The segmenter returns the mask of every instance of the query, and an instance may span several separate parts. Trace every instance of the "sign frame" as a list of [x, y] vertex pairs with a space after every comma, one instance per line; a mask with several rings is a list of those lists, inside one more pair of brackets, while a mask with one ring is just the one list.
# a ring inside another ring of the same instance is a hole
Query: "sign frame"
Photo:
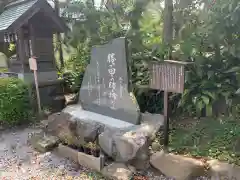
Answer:
[[[169, 60], [166, 60], [162, 61], [155, 61], [150, 63], [150, 68], [150, 88], [152, 89], [156, 89], [162, 91], [164, 91], [164, 120], [164, 146], [166, 151], [169, 143], [169, 127], [168, 106], [168, 93], [170, 92], [177, 93], [181, 93], [181, 95], [184, 91], [185, 75], [185, 66], [191, 64], [192, 64], [192, 62], [188, 62]], [[172, 69], [171, 72], [176, 72], [175, 73], [175, 75], [171, 74], [166, 70], [168, 70], [174, 67], [174, 71]], [[158, 70], [154, 72], [154, 66], [158, 66]], [[177, 73], [179, 75], [180, 72], [180, 76], [177, 77]], [[168, 80], [170, 76], [171, 80]]]

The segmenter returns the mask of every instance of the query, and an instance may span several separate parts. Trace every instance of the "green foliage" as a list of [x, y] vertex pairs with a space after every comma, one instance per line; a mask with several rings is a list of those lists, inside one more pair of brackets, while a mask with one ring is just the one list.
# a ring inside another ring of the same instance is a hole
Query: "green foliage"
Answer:
[[240, 142], [239, 138], [240, 136], [240, 132], [239, 121], [234, 120], [230, 118], [225, 118], [221, 119], [204, 119], [198, 120], [178, 121], [173, 124], [173, 129], [170, 136], [170, 147], [171, 151], [183, 154], [188, 154], [195, 157], [205, 157], [214, 158], [218, 159], [222, 161], [226, 161], [240, 165], [240, 156], [239, 152], [240, 148]]
[[73, 51], [72, 49], [71, 54], [69, 58], [67, 59], [66, 64], [66, 69], [78, 72], [84, 72], [84, 71], [86, 67], [89, 62], [90, 59], [89, 54], [90, 54], [88, 45], [79, 42], [79, 43], [73, 46]]
[[134, 53], [136, 54], [132, 55], [132, 59], [134, 63], [132, 65], [132, 76], [133, 90], [139, 104], [141, 112], [146, 112], [144, 111], [152, 112], [152, 113], [156, 112], [160, 113], [163, 107], [162, 94], [161, 94], [155, 90], [153, 90], [149, 89], [149, 76], [148, 63], [151, 59], [148, 54], [140, 53]]
[[237, 72], [232, 72], [228, 71], [226, 67], [221, 67], [217, 68], [217, 62], [215, 66], [213, 63], [208, 63], [208, 60], [206, 60], [205, 64], [199, 67], [196, 65], [187, 72], [185, 87], [186, 88], [179, 102], [178, 107], [183, 109], [184, 112], [193, 113], [192, 115], [202, 116], [203, 114], [208, 116], [212, 116], [213, 112], [214, 104], [223, 99], [227, 103], [227, 105], [231, 106], [231, 100], [236, 97], [235, 93], [237, 89], [237, 82], [235, 74]]
[[65, 94], [66, 92], [73, 93], [77, 93], [79, 90], [80, 89], [84, 74], [84, 71], [83, 73], [79, 73], [74, 71], [66, 71], [68, 72], [64, 72], [62, 76], [64, 80], [64, 82]]
[[28, 87], [20, 79], [6, 78], [0, 78], [0, 124], [9, 125], [16, 125], [24, 123], [28, 121], [30, 117], [30, 109], [31, 111], [29, 98]]
[[[187, 0], [179, 0], [174, 4], [173, 17], [174, 38], [172, 44], [172, 59], [176, 60], [194, 62], [193, 66], [187, 68], [187, 74], [184, 94], [182, 96], [174, 94], [170, 96], [171, 109], [175, 112], [184, 113], [194, 116], [211, 116], [215, 115], [214, 109], [219, 100], [224, 100], [230, 113], [237, 113], [237, 110], [232, 111], [232, 102], [239, 96], [234, 92], [238, 91], [240, 83], [240, 70], [238, 63], [240, 59], [240, 45], [239, 41], [240, 27], [239, 28], [240, 20], [238, 16], [240, 12], [240, 4], [238, 0], [233, 0], [227, 1], [221, 0], [217, 1], [213, 4], [209, 4], [209, 0], [199, 0], [195, 1]], [[134, 92], [142, 111], [161, 112], [162, 108], [162, 93], [148, 89], [149, 79], [148, 63], [156, 57], [162, 60], [168, 57], [169, 47], [165, 47], [162, 42], [163, 26], [163, 8], [161, 4], [164, 0], [150, 1], [128, 1], [130, 0], [117, 1], [113, 0], [113, 5], [109, 4], [102, 8], [95, 8], [91, 0], [84, 2], [76, 1], [71, 4], [66, 9], [64, 13], [71, 12], [81, 13], [82, 16], [78, 19], [72, 19], [66, 16], [67, 19], [73, 23], [73, 31], [69, 34], [65, 40], [66, 44], [71, 47], [70, 57], [66, 60], [66, 66], [68, 71], [83, 73], [89, 61], [90, 50], [92, 46], [105, 43], [114, 38], [122, 36], [126, 36], [129, 40], [130, 58], [130, 64], [132, 68], [132, 79]]]
[[[98, 9], [92, 6], [91, 1], [86, 1], [85, 3], [81, 2], [73, 2], [65, 11], [66, 14], [70, 12], [81, 12], [83, 15], [82, 19], [73, 21], [73, 31], [69, 35], [66, 40], [68, 47], [71, 47], [71, 53], [70, 57], [66, 61], [66, 71], [72, 71], [71, 77], [66, 79], [66, 84], [80, 84], [78, 83], [71, 83], [74, 81], [74, 77], [79, 78], [73, 74], [83, 74], [86, 67], [90, 60], [90, 49], [95, 45], [103, 44], [114, 38], [123, 36], [127, 35], [131, 36], [135, 36], [133, 32], [129, 32], [124, 28], [129, 26], [133, 22], [133, 18], [140, 18], [142, 10], [138, 13], [138, 8], [132, 7], [134, 5], [128, 1], [121, 1], [121, 4], [118, 6], [110, 7], [104, 10]], [[127, 5], [131, 5], [131, 9], [125, 9]], [[129, 15], [132, 11], [136, 16]], [[67, 76], [69, 77], [69, 72]], [[134, 46], [132, 43], [132, 47]]]
[[0, 68], [0, 72], [7, 72], [9, 70], [5, 68]]
[[[214, 104], [223, 98], [230, 108], [232, 104], [231, 101], [236, 98], [236, 92], [239, 86], [239, 71], [240, 69], [238, 64], [240, 56], [239, 51], [239, 43], [237, 39], [240, 33], [239, 24], [239, 18], [235, 18], [236, 14], [240, 12], [240, 6], [239, 2], [235, 0], [229, 1], [217, 1], [211, 9], [205, 8], [201, 10], [197, 9], [190, 15], [191, 17], [184, 25], [180, 32], [181, 36], [179, 36], [178, 44], [174, 48], [174, 56], [186, 60], [193, 60], [195, 64], [193, 68], [191, 68], [187, 76], [186, 89], [178, 106], [190, 114], [201, 116], [203, 112], [209, 116], [213, 115]], [[208, 14], [207, 18], [204, 14]]]

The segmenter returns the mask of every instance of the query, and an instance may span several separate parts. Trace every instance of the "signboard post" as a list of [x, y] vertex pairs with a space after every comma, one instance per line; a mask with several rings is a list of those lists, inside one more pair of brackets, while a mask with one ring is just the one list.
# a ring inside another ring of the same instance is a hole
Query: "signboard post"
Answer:
[[37, 71], [37, 64], [36, 59], [35, 57], [31, 57], [30, 59], [29, 57], [29, 62], [30, 70], [33, 70], [34, 74], [34, 78], [36, 90], [37, 99], [38, 107], [39, 114], [41, 114], [41, 106], [40, 97], [38, 84]]
[[186, 62], [167, 60], [166, 60], [162, 62], [152, 63], [150, 66], [151, 73], [150, 82], [150, 88], [164, 91], [164, 146], [167, 147], [169, 142], [169, 127], [168, 108], [168, 92], [179, 93], [183, 93], [184, 89], [184, 84], [185, 78], [184, 71], [185, 65], [190, 64]]

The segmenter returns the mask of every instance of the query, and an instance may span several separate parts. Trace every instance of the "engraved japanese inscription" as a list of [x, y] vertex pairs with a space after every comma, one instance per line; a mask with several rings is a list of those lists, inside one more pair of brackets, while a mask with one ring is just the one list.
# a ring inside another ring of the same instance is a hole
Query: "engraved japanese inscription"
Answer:
[[128, 75], [129, 71], [128, 66], [126, 42], [125, 38], [117, 38], [107, 44], [99, 46], [93, 47], [91, 53], [91, 60], [85, 72], [80, 92], [79, 100], [85, 110], [86, 110], [116, 118], [134, 124], [138, 124], [139, 116], [140, 115], [139, 110], [138, 104], [133, 102], [129, 93], [129, 88], [128, 86], [129, 82]]

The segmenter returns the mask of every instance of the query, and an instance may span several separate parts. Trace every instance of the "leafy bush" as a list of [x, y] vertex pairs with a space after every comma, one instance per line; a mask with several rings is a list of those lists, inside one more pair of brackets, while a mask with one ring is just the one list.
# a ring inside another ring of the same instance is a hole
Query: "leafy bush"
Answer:
[[[132, 81], [134, 92], [140, 106], [141, 111], [157, 112], [161, 112], [163, 104], [163, 95], [158, 91], [148, 89], [149, 79], [147, 64], [153, 60], [152, 56], [162, 60], [168, 58], [175, 60], [194, 62], [194, 66], [188, 69], [188, 77], [186, 78], [185, 91], [182, 95], [170, 93], [170, 106], [169, 110], [177, 115], [204, 116], [213, 116], [221, 114], [230, 114], [229, 110], [235, 111], [236, 115], [240, 110], [231, 102], [240, 97], [234, 93], [239, 89], [240, 81], [240, 71], [239, 67], [240, 53], [239, 29], [240, 20], [239, 15], [240, 11], [239, 0], [233, 0], [227, 1], [221, 0], [217, 1], [212, 5], [205, 4], [201, 1], [179, 1], [174, 4], [173, 13], [173, 24], [174, 36], [170, 48], [164, 45], [162, 36], [164, 27], [163, 15], [164, 11], [159, 2], [151, 0], [147, 1], [133, 1], [122, 0], [121, 3], [116, 3], [114, 8], [109, 11], [102, 10], [94, 7], [89, 0], [87, 3], [74, 3], [75, 10], [84, 14], [84, 21], [74, 21], [73, 31], [69, 34], [69, 38], [65, 43], [72, 46], [71, 57], [66, 64], [67, 69], [77, 72], [82, 72], [89, 60], [90, 50], [92, 46], [102, 44], [116, 37], [125, 36], [129, 41], [129, 56], [131, 57], [132, 77]], [[72, 12], [72, 8], [65, 8], [66, 14]]]
[[[68, 56], [65, 61], [65, 69], [62, 69], [61, 73], [60, 71], [59, 74], [59, 78], [65, 79], [64, 80], [64, 89], [65, 93], [78, 93], [79, 90], [82, 82], [85, 70], [90, 59], [89, 56], [90, 53], [89, 52], [88, 46], [84, 44], [78, 43], [79, 44], [69, 44], [68, 50], [71, 52]], [[72, 50], [70, 50], [74, 48], [73, 47], [76, 49]]]
[[0, 123], [4, 125], [16, 125], [24, 123], [29, 119], [30, 111], [30, 100], [28, 92], [28, 88], [27, 86], [22, 80], [13, 78], [4, 78], [0, 79]]
[[6, 72], [9, 71], [5, 68], [0, 68], [0, 72]]
[[79, 90], [80, 89], [83, 78], [84, 73], [81, 73], [70, 71], [63, 73], [64, 85], [65, 92], [72, 93], [77, 93]]

